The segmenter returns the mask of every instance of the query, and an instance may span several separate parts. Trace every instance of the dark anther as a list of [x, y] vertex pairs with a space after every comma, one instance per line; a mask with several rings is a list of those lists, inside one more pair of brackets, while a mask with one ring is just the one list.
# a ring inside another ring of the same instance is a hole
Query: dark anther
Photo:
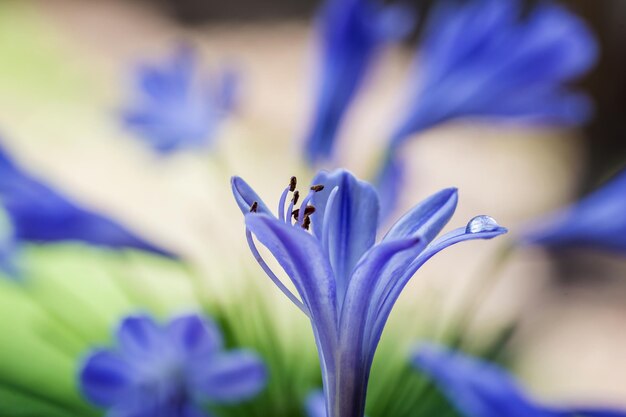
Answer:
[[318, 192], [323, 190], [324, 189], [324, 185], [319, 184], [317, 185], [312, 185], [310, 189], [315, 192]]
[[310, 224], [311, 224], [311, 220], [308, 216], [304, 218], [302, 226], [305, 230], [309, 230]]
[[[316, 211], [315, 207], [311, 205], [308, 205], [305, 209], [304, 213], [305, 217], [305, 219]], [[292, 215], [296, 221], [297, 220], [298, 220], [300, 209], [296, 209], [292, 211]]]
[[296, 190], [293, 195], [292, 201], [294, 205], [297, 204], [299, 197], [300, 194], [299, 191]]
[[250, 212], [256, 213], [258, 208], [258, 202], [254, 201], [250, 208]]
[[295, 191], [297, 184], [297, 178], [294, 176], [292, 176], [290, 180], [289, 187], [289, 189], [291, 192]]

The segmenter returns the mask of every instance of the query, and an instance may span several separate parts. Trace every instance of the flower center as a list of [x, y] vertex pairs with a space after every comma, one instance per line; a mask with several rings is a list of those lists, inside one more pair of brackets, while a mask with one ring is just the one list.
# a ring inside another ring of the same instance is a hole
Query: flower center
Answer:
[[[310, 202], [314, 195], [324, 189], [324, 185], [318, 184], [311, 186], [308, 193], [302, 202], [299, 208], [295, 208], [299, 200], [300, 192], [296, 189], [297, 185], [297, 178], [292, 176], [287, 187], [283, 191], [280, 198], [278, 208], [278, 218], [287, 223], [294, 225], [298, 225], [304, 229], [309, 230], [311, 224], [311, 220], [310, 216], [317, 210]], [[258, 202], [254, 201], [250, 208], [250, 212], [256, 212], [258, 208]], [[292, 194], [288, 208], [285, 209], [287, 199], [290, 193]]]

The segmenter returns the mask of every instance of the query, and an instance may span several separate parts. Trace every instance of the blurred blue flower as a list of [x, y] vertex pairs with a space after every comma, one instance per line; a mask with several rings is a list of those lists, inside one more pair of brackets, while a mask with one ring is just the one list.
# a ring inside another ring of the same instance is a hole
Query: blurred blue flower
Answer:
[[306, 412], [308, 417], [327, 417], [325, 399], [323, 391], [319, 390], [313, 392], [307, 397], [305, 405]]
[[233, 110], [238, 82], [237, 74], [227, 69], [210, 83], [199, 78], [195, 54], [191, 48], [184, 46], [177, 49], [169, 59], [159, 65], [144, 65], [137, 68], [136, 81], [136, 98], [133, 104], [123, 112], [123, 119], [126, 126], [141, 135], [143, 139], [159, 153], [166, 154], [179, 150], [194, 148], [204, 148], [211, 145], [220, 123]]
[[522, 237], [522, 242], [527, 243], [558, 247], [565, 246], [581, 246], [613, 251], [626, 255], [626, 171], [622, 171], [611, 181], [582, 200], [544, 219], [536, 221], [530, 232]]
[[16, 252], [21, 242], [46, 243], [74, 240], [111, 248], [133, 248], [148, 251], [167, 256], [175, 255], [142, 239], [108, 218], [80, 207], [68, 199], [23, 171], [12, 161], [7, 153], [0, 146], [0, 203], [6, 211], [10, 230], [4, 234], [0, 248], [1, 266], [7, 272], [15, 268], [12, 257]]
[[[435, 239], [451, 217], [457, 205], [457, 189], [445, 189], [427, 199], [412, 209], [391, 228], [380, 243], [376, 244], [379, 203], [377, 193], [370, 184], [360, 181], [347, 171], [339, 170], [332, 173], [319, 172], [305, 197], [301, 199], [300, 209], [293, 210], [300, 199], [295, 176], [282, 193], [278, 206], [278, 214], [275, 218], [253, 189], [239, 177], [233, 177], [232, 184], [234, 196], [245, 217], [247, 239], [251, 250], [262, 268], [276, 284], [311, 320], [320, 358], [329, 417], [362, 417], [370, 368], [381, 334], [392, 308], [405, 285], [418, 269], [435, 254], [451, 245], [467, 240], [492, 238], [507, 232], [491, 218], [479, 216], [463, 227]], [[252, 234], [270, 251], [294, 284], [299, 298], [285, 287], [265, 262], [256, 248]], [[290, 192], [291, 201], [285, 210]]]
[[565, 85], [588, 71], [596, 61], [598, 53], [594, 37], [583, 21], [565, 8], [549, 1], [536, 4], [525, 17], [521, 17], [521, 2], [517, 0], [471, 0], [463, 3], [446, 0], [437, 3], [427, 24], [424, 38], [414, 71], [416, 75], [410, 88], [404, 114], [394, 131], [377, 180], [382, 200], [388, 205], [382, 209], [385, 215], [392, 211], [398, 198], [397, 190], [403, 179], [398, 148], [415, 134], [447, 121], [460, 118], [482, 118], [531, 123], [563, 125], [576, 125], [584, 123], [591, 114], [591, 104], [585, 95], [569, 91]]
[[413, 358], [414, 364], [431, 378], [440, 388], [461, 414], [467, 417], [548, 417], [626, 417], [626, 411], [596, 408], [566, 407], [560, 408], [539, 404], [528, 397], [509, 374], [497, 366], [436, 345], [423, 345], [416, 353]]
[[80, 372], [80, 383], [82, 391], [89, 401], [108, 410], [107, 416], [124, 417], [203, 417], [208, 415], [201, 410], [204, 403], [237, 403], [257, 395], [264, 387], [267, 379], [265, 366], [259, 357], [250, 351], [240, 350], [224, 352], [220, 332], [213, 322], [194, 314], [173, 319], [165, 326], [158, 325], [148, 316], [131, 316], [124, 319], [117, 332], [117, 349], [96, 350], [89, 355]]
[[320, 57], [319, 79], [316, 91], [316, 100], [311, 122], [305, 140], [305, 155], [309, 162], [313, 163], [330, 156], [343, 118], [368, 73], [377, 54], [386, 43], [403, 37], [410, 32], [414, 23], [414, 12], [404, 5], [383, 6], [375, 0], [327, 0], [319, 18], [318, 26]]
[[324, 392], [321, 390], [316, 390], [309, 394], [306, 400], [305, 407], [306, 413], [308, 417], [327, 417], [326, 406]]
[[549, 2], [537, 4], [526, 17], [521, 17], [521, 2], [517, 0], [472, 0], [462, 4], [446, 0], [437, 5], [428, 24], [415, 71], [419, 79], [409, 92], [409, 101], [405, 115], [393, 135], [393, 146], [397, 146], [411, 135], [453, 118], [466, 117], [500, 118], [570, 125], [575, 125], [585, 122], [592, 108], [586, 97], [566, 90], [564, 85], [582, 75], [592, 67], [597, 57], [597, 47], [594, 37], [583, 21], [563, 7]]

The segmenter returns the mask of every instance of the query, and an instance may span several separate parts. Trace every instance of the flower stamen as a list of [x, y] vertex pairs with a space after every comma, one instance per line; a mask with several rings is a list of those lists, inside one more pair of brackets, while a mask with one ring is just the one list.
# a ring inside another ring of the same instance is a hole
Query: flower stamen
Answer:
[[274, 283], [288, 298], [294, 304], [308, 317], [311, 317], [308, 309], [282, 282], [273, 272], [264, 260], [256, 247], [250, 230], [246, 228], [246, 238], [250, 249], [255, 259], [263, 270]]

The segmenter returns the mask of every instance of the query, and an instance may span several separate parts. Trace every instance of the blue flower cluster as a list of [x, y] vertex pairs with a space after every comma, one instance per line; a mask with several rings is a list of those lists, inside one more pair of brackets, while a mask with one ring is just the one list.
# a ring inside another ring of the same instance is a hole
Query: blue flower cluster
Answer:
[[158, 324], [150, 316], [140, 315], [125, 317], [116, 333], [118, 346], [113, 349], [97, 349], [87, 357], [80, 372], [80, 384], [85, 395], [91, 402], [108, 410], [108, 415], [119, 417], [208, 417], [202, 406], [209, 403], [233, 403], [252, 398], [264, 388], [267, 377], [265, 366], [256, 353], [246, 350], [224, 351], [221, 333], [213, 322], [197, 315], [187, 315], [174, 318], [164, 326]]
[[[591, 105], [584, 95], [568, 91], [565, 85], [585, 73], [596, 61], [597, 47], [593, 36], [582, 21], [564, 7], [548, 2], [538, 4], [522, 18], [522, 2], [518, 0], [475, 0], [464, 2], [444, 0], [437, 3], [430, 14], [417, 56], [402, 116], [392, 131], [376, 181], [383, 204], [383, 216], [388, 216], [395, 208], [404, 174], [403, 162], [398, 154], [398, 148], [415, 134], [453, 119], [476, 117], [562, 125], [577, 125], [585, 122], [591, 113]], [[306, 158], [313, 162], [330, 156], [336, 140], [338, 127], [362, 80], [373, 55], [376, 35], [382, 33], [371, 16], [372, 3], [362, 0], [331, 0], [321, 17], [323, 24], [322, 82], [305, 151]], [[408, 10], [402, 13], [389, 12], [384, 20], [396, 35], [409, 29]], [[370, 18], [356, 18], [362, 15]]]

